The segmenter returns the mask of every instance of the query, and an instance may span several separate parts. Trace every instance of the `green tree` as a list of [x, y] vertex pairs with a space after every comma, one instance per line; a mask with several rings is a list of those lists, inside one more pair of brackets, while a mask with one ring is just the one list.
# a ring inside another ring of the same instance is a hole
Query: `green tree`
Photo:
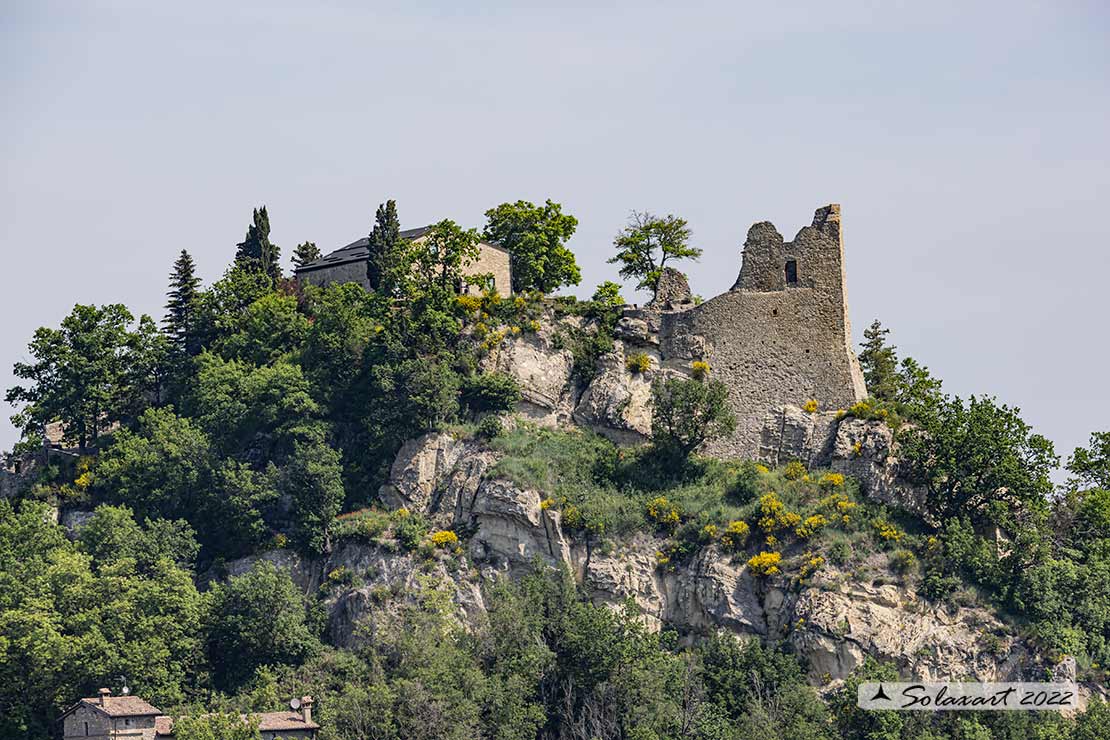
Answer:
[[321, 258], [322, 254], [320, 250], [314, 242], [306, 241], [296, 246], [292, 256], [292, 262], [294, 269], [298, 269], [309, 263]]
[[92, 516], [80, 527], [78, 539], [82, 550], [91, 556], [96, 563], [109, 564], [125, 559], [133, 560], [140, 572], [150, 573], [162, 559], [184, 568], [191, 568], [199, 549], [192, 529], [185, 520], [170, 521], [162, 519], [147, 520], [142, 527], [135, 521], [132, 511], [124, 506], [101, 505], [97, 507]]
[[199, 534], [210, 556], [236, 557], [247, 554], [266, 536], [267, 528], [262, 512], [269, 510], [277, 494], [271, 478], [277, 471], [256, 472], [247, 463], [219, 459], [207, 435], [194, 421], [177, 416], [170, 408], [148, 409], [140, 418], [136, 430], [122, 429], [116, 434], [113, 444], [103, 452], [93, 472], [93, 490], [101, 500], [126, 506], [146, 518], [186, 519]]
[[281, 278], [280, 255], [280, 248], [270, 240], [270, 222], [265, 204], [264, 205], [253, 210], [252, 223], [248, 228], [244, 241], [237, 245], [236, 264], [246, 269], [264, 274], [273, 282]]
[[408, 295], [411, 275], [410, 243], [400, 236], [400, 224], [394, 199], [378, 206], [375, 216], [375, 223], [369, 235], [367, 274], [369, 286], [384, 296], [396, 298]]
[[885, 401], [897, 401], [900, 381], [898, 374], [898, 364], [895, 346], [887, 345], [886, 340], [889, 330], [884, 328], [878, 320], [874, 320], [868, 329], [864, 331], [865, 342], [861, 345], [862, 349], [858, 356], [869, 394], [874, 398]]
[[250, 678], [258, 667], [266, 665], [299, 664], [317, 649], [318, 643], [308, 629], [304, 599], [287, 572], [265, 561], [259, 561], [248, 572], [213, 587], [206, 629], [206, 649], [213, 668], [213, 682], [221, 689], [234, 689]]
[[1074, 477], [1072, 486], [1087, 486], [1110, 490], [1110, 432], [1097, 432], [1091, 434], [1089, 446], [1085, 448], [1080, 447], [1075, 449], [1067, 464], [1067, 469]]
[[485, 212], [487, 222], [484, 232], [484, 238], [505, 248], [510, 252], [513, 291], [520, 292], [535, 290], [547, 294], [565, 285], [577, 285], [582, 279], [574, 255], [565, 245], [575, 232], [578, 222], [575, 217], [562, 213], [562, 206], [548, 199], [541, 207], [522, 200], [512, 203], [503, 203]]
[[11, 420], [22, 430], [25, 438], [36, 439], [47, 422], [62, 421], [66, 439], [84, 450], [114, 423], [135, 412], [145, 404], [154, 369], [151, 354], [156, 347], [150, 335], [157, 332], [148, 317], [134, 333], [127, 329], [134, 317], [123, 305], [115, 304], [98, 307], [78, 304], [62, 322], [60, 329], [39, 327], [28, 347], [33, 363], [16, 362], [14, 376], [31, 383], [9, 389], [4, 399], [10, 404], [24, 406]]
[[946, 397], [938, 403], [935, 413], [918, 420], [916, 425], [899, 435], [902, 456], [909, 478], [927, 488], [926, 505], [938, 522], [963, 515], [969, 516], [977, 523], [992, 522], [1012, 527], [1015, 503], [1033, 512], [1045, 510], [1053, 486], [1050, 476], [1058, 461], [1050, 441], [1034, 433], [1019, 415], [1019, 410], [998, 404], [991, 398], [973, 396], [966, 402], [956, 397]]
[[633, 212], [628, 223], [613, 240], [618, 253], [608, 261], [620, 265], [620, 275], [624, 278], [633, 278], [637, 280], [637, 289], [647, 289], [654, 292], [665, 265], [669, 261], [681, 259], [698, 259], [702, 253], [701, 249], [688, 245], [691, 233], [686, 220], [672, 215], [661, 217], [645, 212]]
[[200, 294], [198, 317], [198, 329], [201, 347], [211, 347], [219, 341], [239, 331], [248, 307], [273, 291], [273, 282], [269, 276], [261, 271], [250, 269], [243, 264], [236, 263], [227, 270], [224, 275], [207, 290]]
[[[0, 501], [0, 707], [0, 737], [53, 738], [56, 716], [79, 696], [89, 696], [116, 676], [125, 675], [136, 693], [158, 704], [175, 704], [186, 700], [191, 683], [203, 670], [200, 630], [203, 601], [189, 573], [163, 556], [145, 572], [136, 568], [136, 560], [128, 557], [96, 562], [66, 538], [64, 529], [47, 518], [47, 505], [25, 501], [17, 513], [7, 501]], [[130, 531], [132, 522], [125, 519], [118, 523]]]
[[603, 281], [597, 288], [593, 294], [591, 300], [596, 303], [607, 309], [614, 308], [618, 308], [625, 305], [626, 301], [620, 293], [620, 287], [617, 283], [610, 281]]
[[163, 320], [163, 328], [174, 349], [183, 354], [192, 356], [200, 352], [200, 338], [197, 324], [199, 304], [199, 279], [195, 274], [195, 264], [188, 252], [183, 249], [174, 265], [170, 280], [170, 289], [167, 295], [166, 314]]
[[173, 727], [175, 740], [262, 740], [257, 716], [244, 718], [235, 713], [213, 713], [200, 716], [180, 716], [175, 718]]
[[463, 283], [463, 270], [478, 258], [480, 237], [476, 229], [463, 229], [452, 220], [444, 220], [431, 226], [421, 242], [413, 245], [412, 251], [416, 296], [426, 297], [436, 296], [441, 299], [456, 292]]
[[261, 366], [281, 359], [287, 359], [299, 351], [308, 333], [310, 324], [308, 318], [299, 311], [297, 300], [293, 296], [276, 292], [272, 292], [261, 296], [249, 305], [239, 318], [236, 332], [215, 343], [213, 350], [228, 359], [239, 359]]
[[277, 490], [289, 495], [293, 503], [294, 535], [299, 545], [314, 553], [320, 553], [330, 549], [329, 533], [334, 519], [340, 512], [344, 497], [339, 453], [327, 445], [322, 438], [294, 442], [293, 454], [282, 468]]
[[664, 380], [657, 379], [652, 386], [652, 433], [655, 446], [667, 456], [682, 462], [705, 442], [731, 433], [735, 427], [735, 418], [728, 404], [728, 394], [726, 386], [718, 380], [706, 381], [668, 377]]

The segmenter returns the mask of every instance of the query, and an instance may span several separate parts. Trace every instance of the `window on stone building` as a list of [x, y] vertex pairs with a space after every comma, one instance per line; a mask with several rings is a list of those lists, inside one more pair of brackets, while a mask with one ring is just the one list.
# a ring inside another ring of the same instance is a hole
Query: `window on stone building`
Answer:
[[89, 726], [88, 722], [84, 722], [85, 737], [89, 735]]
[[785, 265], [785, 278], [787, 284], [797, 284], [798, 280], [797, 271], [797, 260], [788, 260]]

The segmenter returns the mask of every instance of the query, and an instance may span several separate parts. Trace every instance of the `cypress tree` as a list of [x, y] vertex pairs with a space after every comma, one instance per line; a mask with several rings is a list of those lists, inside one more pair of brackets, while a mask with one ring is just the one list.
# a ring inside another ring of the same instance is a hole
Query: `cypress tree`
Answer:
[[876, 319], [864, 333], [865, 342], [861, 345], [862, 349], [858, 356], [869, 395], [877, 399], [891, 401], [897, 399], [900, 378], [898, 374], [896, 348], [886, 343], [886, 336], [890, 333]]
[[403, 277], [401, 270], [406, 269], [402, 254], [403, 246], [395, 200], [389, 200], [384, 204], [380, 205], [376, 212], [375, 223], [369, 235], [369, 253], [367, 267], [367, 276], [370, 287], [384, 295], [395, 296], [400, 292]]
[[236, 264], [252, 270], [262, 271], [275, 280], [281, 278], [280, 257], [280, 248], [270, 241], [270, 224], [267, 210], [265, 205], [253, 210], [252, 223], [248, 228], [245, 240], [237, 245]]
[[167, 295], [166, 314], [163, 320], [163, 329], [176, 349], [189, 355], [196, 355], [200, 349], [196, 328], [199, 278], [195, 276], [195, 264], [190, 254], [183, 249], [174, 264], [170, 279], [170, 289]]
[[292, 257], [292, 262], [296, 270], [310, 262], [317, 260], [322, 256], [320, 251], [314, 242], [306, 241], [295, 248]]

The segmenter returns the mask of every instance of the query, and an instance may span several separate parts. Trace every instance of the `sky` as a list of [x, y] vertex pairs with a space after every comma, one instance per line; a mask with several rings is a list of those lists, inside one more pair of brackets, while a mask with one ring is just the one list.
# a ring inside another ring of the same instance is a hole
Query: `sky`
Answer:
[[[0, 0], [0, 387], [7, 388], [36, 326], [57, 324], [75, 303], [122, 303], [160, 318], [171, 264], [182, 247], [191, 251], [206, 282], [217, 278], [229, 263], [257, 205], [267, 204], [275, 239], [287, 259], [296, 243], [311, 239], [327, 252], [368, 233], [377, 204], [394, 197], [405, 228], [448, 218], [481, 228], [485, 210], [503, 201], [555, 199], [581, 222], [570, 244], [582, 268], [581, 296], [615, 274], [612, 240], [633, 209], [685, 217], [704, 256], [685, 267], [695, 292], [707, 298], [729, 289], [739, 271], [739, 251], [750, 224], [770, 219], [789, 240], [826, 202], [842, 203], [850, 312], [856, 342], [873, 318], [882, 320], [900, 351], [925, 363], [954, 394], [990, 394], [1015, 407], [1065, 455], [1096, 430], [1110, 430], [1110, 349], [1106, 287], [1110, 265], [1110, 6], [1103, 1], [648, 3], [310, 3]], [[0, 449], [18, 439], [0, 400]]]

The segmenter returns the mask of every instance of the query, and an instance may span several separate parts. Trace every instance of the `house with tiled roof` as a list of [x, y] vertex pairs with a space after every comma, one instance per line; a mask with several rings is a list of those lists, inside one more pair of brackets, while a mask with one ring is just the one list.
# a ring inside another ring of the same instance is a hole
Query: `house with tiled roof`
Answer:
[[[318, 259], [300, 266], [295, 271], [295, 277], [301, 283], [317, 285], [353, 282], [372, 290], [367, 274], [367, 266], [369, 258], [369, 238], [363, 237]], [[493, 286], [500, 295], [508, 295], [512, 293], [510, 258], [509, 252], [501, 247], [482, 240], [478, 245], [478, 257], [462, 269], [463, 277], [492, 276]], [[431, 226], [400, 231], [402, 238], [417, 244], [426, 239]], [[457, 286], [460, 292], [475, 293], [478, 289], [470, 285]]]
[[[173, 718], [137, 696], [112, 696], [110, 689], [99, 689], [98, 697], [81, 699], [62, 715], [64, 740], [169, 740], [174, 737]], [[288, 710], [241, 715], [244, 722], [256, 723], [263, 740], [315, 740], [319, 727], [312, 719], [312, 697], [303, 697], [292, 702]]]

